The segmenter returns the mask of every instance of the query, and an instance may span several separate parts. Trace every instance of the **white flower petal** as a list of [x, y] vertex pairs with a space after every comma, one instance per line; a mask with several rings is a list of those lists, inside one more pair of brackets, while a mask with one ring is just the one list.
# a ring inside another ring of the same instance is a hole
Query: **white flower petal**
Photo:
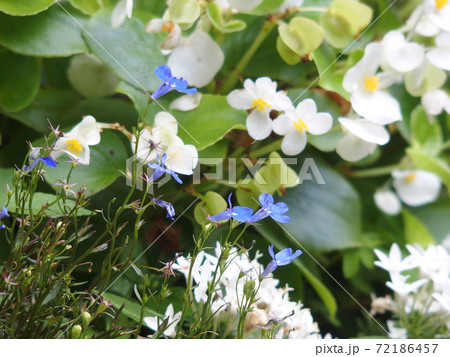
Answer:
[[197, 166], [198, 160], [198, 153], [196, 148], [192, 145], [175, 145], [168, 148], [166, 152], [167, 156], [166, 167], [178, 173], [186, 175], [193, 175], [193, 169]]
[[294, 127], [293, 123], [296, 119], [297, 120], [295, 108], [291, 107], [285, 113], [280, 115], [275, 119], [273, 121], [273, 131], [279, 135], [286, 135], [293, 130], [297, 130]]
[[65, 152], [65, 153], [78, 162], [83, 165], [90, 165], [90, 150], [88, 145], [81, 138], [70, 133], [68, 133], [63, 137], [58, 139], [54, 147], [54, 151], [52, 154], [53, 159], [61, 155], [57, 153]]
[[170, 105], [169, 109], [174, 110], [184, 111], [188, 111], [192, 110], [196, 108], [200, 105], [201, 97], [202, 99], [202, 93], [198, 92], [192, 95], [189, 94], [181, 96], [173, 101]]
[[117, 28], [121, 26], [127, 16], [130, 18], [133, 5], [133, 3], [131, 0], [131, 11], [130, 8], [130, 4], [129, 0], [121, 0], [115, 7], [112, 13], [111, 18], [111, 24], [113, 28]]
[[423, 46], [413, 42], [409, 43], [405, 40], [403, 33], [399, 31], [389, 31], [384, 37], [382, 43], [384, 45], [383, 54], [383, 60], [387, 63], [389, 67], [399, 72], [404, 73], [414, 70], [421, 64], [424, 58], [424, 48]]
[[377, 90], [376, 92], [370, 93], [356, 92], [351, 95], [351, 103], [353, 108], [359, 115], [377, 124], [385, 125], [402, 119], [399, 102], [387, 92]]
[[400, 201], [396, 194], [390, 190], [384, 189], [380, 189], [375, 192], [374, 197], [375, 202], [378, 208], [385, 213], [389, 215], [396, 215], [400, 213], [402, 206]]
[[342, 126], [356, 136], [367, 142], [374, 143], [380, 145], [384, 145], [389, 142], [390, 136], [388, 131], [381, 125], [376, 124], [364, 119], [351, 119], [342, 117], [338, 119]]
[[230, 92], [227, 96], [227, 101], [230, 106], [236, 109], [239, 109], [246, 110], [251, 108], [253, 103], [252, 102], [253, 97], [250, 92], [246, 89], [237, 89]]
[[436, 90], [424, 94], [421, 99], [421, 103], [427, 113], [431, 115], [438, 115], [444, 110], [450, 114], [450, 98], [448, 94], [442, 90]]
[[426, 55], [428, 60], [434, 65], [439, 68], [446, 70], [450, 70], [450, 49], [435, 48], [435, 49], [430, 50]]
[[178, 129], [178, 125], [176, 119], [170, 113], [166, 112], [160, 112], [158, 113], [157, 113], [154, 119], [154, 127], [163, 128], [168, 130], [174, 134], [177, 135]]
[[434, 201], [438, 198], [441, 188], [442, 183], [439, 177], [433, 173], [421, 170], [403, 170], [405, 171], [395, 170], [391, 173], [394, 178], [393, 185], [397, 193], [402, 201], [411, 206], [420, 206]]
[[258, 140], [262, 140], [266, 138], [271, 134], [272, 130], [272, 121], [270, 118], [268, 113], [262, 112], [257, 110], [253, 110], [247, 118], [246, 123], [248, 133], [253, 139]]
[[307, 137], [305, 133], [302, 133], [297, 130], [295, 130], [285, 135], [282, 141], [281, 149], [284, 154], [293, 156], [299, 154], [305, 148], [307, 141]]
[[336, 151], [340, 157], [347, 161], [352, 162], [358, 161], [370, 154], [375, 150], [376, 144], [367, 142], [348, 132], [338, 143], [336, 149]]
[[224, 61], [224, 55], [222, 51], [215, 41], [204, 31], [197, 30], [187, 38], [181, 41], [180, 45], [171, 53], [168, 59], [168, 65], [172, 70], [173, 75], [177, 77], [183, 77], [191, 86], [200, 87], [206, 86], [215, 76], [222, 66]]
[[321, 135], [327, 132], [331, 129], [333, 122], [333, 117], [328, 113], [322, 112], [304, 119], [304, 123], [306, 124], [309, 133], [315, 135]]
[[96, 119], [92, 116], [89, 115], [84, 117], [82, 121], [72, 129], [70, 133], [74, 134], [73, 135], [81, 137], [86, 144], [91, 146], [96, 145], [100, 142], [101, 138], [100, 133], [101, 128], [99, 124], [97, 124]]

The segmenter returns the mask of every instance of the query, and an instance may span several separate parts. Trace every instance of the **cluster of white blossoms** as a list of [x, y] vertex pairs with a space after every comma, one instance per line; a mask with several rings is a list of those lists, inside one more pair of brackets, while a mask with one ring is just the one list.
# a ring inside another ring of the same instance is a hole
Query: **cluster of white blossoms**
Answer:
[[[244, 253], [239, 254], [236, 248], [231, 249], [223, 272], [218, 266], [218, 258], [223, 250], [218, 242], [213, 255], [201, 251], [193, 263], [190, 257], [178, 257], [172, 268], [180, 272], [188, 279], [190, 267], [192, 263], [192, 278], [195, 285], [193, 291], [195, 301], [200, 304], [208, 302], [208, 286], [213, 279], [214, 273], [217, 268], [219, 278], [214, 291], [214, 298], [211, 303], [211, 310], [218, 322], [224, 322], [226, 331], [235, 331], [237, 327], [237, 314], [244, 298], [244, 284], [252, 279], [255, 283], [256, 295], [257, 302], [252, 305], [252, 310], [247, 316], [245, 330], [247, 334], [256, 333], [261, 329], [270, 328], [276, 325], [281, 326], [276, 332], [276, 338], [322, 338], [318, 326], [314, 321], [309, 309], [305, 309], [300, 302], [293, 302], [289, 300], [289, 291], [293, 290], [288, 286], [278, 288], [279, 280], [273, 278], [271, 274], [260, 281], [259, 276], [264, 269], [258, 260], [262, 255], [257, 252], [253, 261]], [[180, 318], [180, 312], [174, 315], [173, 306], [169, 305], [164, 318], [160, 318], [160, 324], [166, 318], [170, 324], [170, 329], [165, 329], [164, 334], [169, 337], [175, 337], [175, 328]], [[157, 320], [153, 316], [144, 320], [148, 327], [154, 330], [158, 330]]]
[[[159, 112], [154, 119], [154, 125], [149, 128], [145, 128], [141, 131], [138, 139], [136, 155], [138, 159], [144, 163], [156, 162], [164, 154], [166, 155], [165, 166], [172, 171], [185, 175], [193, 175], [193, 169], [197, 166], [198, 160], [198, 152], [194, 145], [186, 145], [178, 135], [178, 124], [175, 118], [170, 114], [166, 112]], [[131, 139], [133, 152], [135, 150], [136, 138], [134, 135]]]
[[410, 254], [403, 258], [398, 244], [392, 244], [388, 255], [379, 250], [374, 250], [379, 260], [374, 263], [389, 273], [391, 279], [386, 284], [394, 293], [393, 299], [389, 296], [382, 298], [375, 298], [372, 303], [372, 313], [381, 313], [388, 311], [394, 312], [395, 320], [388, 321], [389, 332], [392, 338], [410, 338], [419, 337], [423, 338], [448, 337], [450, 332], [450, 254], [443, 245], [430, 245], [425, 249], [418, 246], [406, 245]]

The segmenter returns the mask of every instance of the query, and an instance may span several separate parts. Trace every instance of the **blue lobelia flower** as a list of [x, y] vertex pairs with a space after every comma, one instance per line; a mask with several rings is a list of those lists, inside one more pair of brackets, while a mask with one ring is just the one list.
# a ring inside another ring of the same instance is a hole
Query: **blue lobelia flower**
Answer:
[[231, 203], [231, 199], [232, 193], [228, 196], [229, 208], [224, 211], [213, 216], [206, 217], [211, 221], [217, 221], [226, 220], [232, 218], [240, 222], [247, 223], [254, 212], [251, 208], [239, 206], [235, 206], [233, 207]]
[[162, 200], [156, 199], [158, 198], [153, 198], [152, 201], [157, 205], [165, 209], [166, 209], [167, 213], [166, 218], [169, 218], [173, 220], [175, 215], [175, 211], [172, 203], [167, 202]]
[[195, 94], [198, 90], [195, 88], [187, 88], [188, 84], [187, 81], [182, 78], [178, 78], [173, 76], [170, 68], [166, 65], [160, 65], [155, 69], [155, 73], [163, 82], [151, 96], [151, 98], [155, 100], [160, 97], [164, 95], [172, 90], [175, 90], [182, 93], [191, 94]]
[[273, 245], [268, 246], [268, 252], [273, 259], [267, 266], [265, 270], [260, 274], [261, 278], [265, 277], [274, 271], [278, 266], [282, 266], [290, 264], [296, 257], [300, 256], [303, 252], [299, 250], [292, 254], [292, 248], [286, 248], [274, 255]]
[[56, 168], [57, 166], [55, 161], [50, 157], [40, 157], [36, 159], [28, 166], [25, 166], [24, 169], [25, 172], [29, 172], [30, 171], [41, 161], [46, 165], [50, 167]]
[[286, 223], [290, 221], [289, 217], [283, 214], [289, 210], [288, 206], [284, 202], [279, 202], [275, 204], [272, 195], [264, 193], [259, 196], [259, 201], [262, 207], [251, 217], [249, 222], [253, 223], [263, 219], [269, 216], [275, 220], [281, 223]]
[[157, 156], [158, 163], [152, 163], [146, 164], [150, 167], [154, 169], [154, 172], [153, 172], [151, 177], [150, 178], [151, 181], [155, 181], [159, 178], [165, 173], [166, 173], [172, 176], [178, 183], [182, 184], [182, 180], [179, 177], [174, 171], [169, 169], [165, 167], [165, 163], [167, 159], [167, 155], [165, 154], [164, 154], [160, 157], [158, 153]]
[[[2, 207], [1, 211], [0, 212], [0, 219], [7, 218], [5, 217], [10, 217], [9, 213], [8, 212], [8, 208], [6, 207]], [[4, 229], [6, 227], [2, 224], [0, 224], [0, 229]]]

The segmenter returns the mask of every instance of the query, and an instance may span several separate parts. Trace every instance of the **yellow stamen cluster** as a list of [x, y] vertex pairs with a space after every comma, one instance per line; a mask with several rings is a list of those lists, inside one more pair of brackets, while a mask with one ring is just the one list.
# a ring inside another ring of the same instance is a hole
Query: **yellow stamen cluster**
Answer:
[[271, 107], [264, 99], [260, 98], [256, 99], [253, 99], [252, 102], [253, 103], [251, 108], [255, 108], [260, 111], [264, 112], [266, 109], [266, 107], [269, 108]]
[[373, 76], [369, 76], [371, 77], [366, 77], [364, 81], [364, 88], [368, 91], [372, 93], [378, 89], [379, 85], [379, 77]]
[[71, 139], [66, 141], [66, 146], [68, 151], [76, 155], [78, 155], [80, 154], [82, 150], [82, 146], [78, 140], [76, 139]]
[[164, 32], [172, 32], [172, 31], [174, 28], [174, 23], [172, 21], [168, 21], [162, 26], [161, 31]]
[[298, 118], [297, 121], [295, 121], [293, 122], [295, 129], [302, 133], [307, 132], [309, 131], [307, 127], [307, 126], [302, 119]]
[[447, 5], [448, 1], [449, 0], [435, 0], [435, 7], [439, 10], [441, 10], [443, 7]]
[[415, 179], [417, 175], [415, 172], [413, 172], [411, 173], [404, 178], [405, 181], [408, 182], [412, 182], [414, 179], [415, 181]]

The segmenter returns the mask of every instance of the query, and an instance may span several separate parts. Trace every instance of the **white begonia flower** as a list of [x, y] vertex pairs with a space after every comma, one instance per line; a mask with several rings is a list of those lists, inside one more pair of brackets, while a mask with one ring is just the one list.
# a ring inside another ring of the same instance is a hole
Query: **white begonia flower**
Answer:
[[253, 109], [247, 118], [246, 124], [249, 135], [256, 140], [262, 140], [266, 138], [271, 134], [272, 128], [272, 120], [270, 117], [270, 110], [282, 111], [287, 110], [291, 105], [291, 101], [283, 91], [276, 91], [277, 83], [273, 81], [268, 77], [260, 77], [254, 82], [248, 78], [244, 82], [244, 89], [238, 89], [234, 90], [227, 95], [227, 100], [230, 106], [236, 109], [248, 110]]
[[362, 118], [358, 119], [352, 119], [342, 117], [338, 119], [341, 124], [347, 133], [337, 144], [336, 151], [340, 157], [347, 161], [354, 162], [360, 160], [374, 151], [377, 145], [384, 145], [389, 142], [390, 137], [388, 131], [381, 125], [379, 125]]
[[303, 5], [304, 0], [285, 0], [284, 2], [277, 11], [281, 13], [285, 12], [288, 8], [296, 7], [299, 8]]
[[160, 47], [161, 51], [164, 55], [171, 53], [174, 49], [178, 47], [181, 41], [182, 30], [179, 25], [169, 20], [157, 18], [155, 18], [148, 23], [146, 27], [146, 32], [153, 33], [167, 33], [167, 37], [161, 45]]
[[407, 256], [403, 260], [401, 251], [399, 245], [395, 242], [391, 247], [388, 255], [381, 251], [377, 249], [373, 250], [377, 256], [379, 260], [374, 262], [374, 264], [387, 271], [391, 274], [399, 273], [403, 271], [412, 269], [418, 266], [418, 262], [411, 256]]
[[189, 111], [197, 108], [200, 104], [202, 96], [202, 93], [198, 92], [194, 94], [189, 94], [181, 96], [172, 101], [169, 108], [170, 110]]
[[[450, 32], [442, 33], [435, 38], [435, 43], [437, 47], [432, 49], [428, 51], [426, 55], [428, 60], [434, 65], [439, 68], [446, 70], [450, 70]], [[448, 19], [449, 23], [450, 23], [450, 18]]]
[[444, 109], [450, 115], [450, 96], [444, 91], [439, 89], [434, 91], [428, 92], [423, 95], [421, 99], [421, 103], [423, 107], [427, 114], [432, 115], [439, 115]]
[[90, 151], [89, 146], [97, 145], [101, 139], [100, 135], [101, 127], [93, 116], [85, 116], [81, 122], [70, 131], [56, 141], [54, 149], [51, 154], [52, 158], [56, 159], [63, 153], [67, 154], [72, 158], [76, 160], [81, 164], [85, 165], [89, 165], [90, 161]]
[[394, 170], [392, 173], [393, 181], [393, 185], [398, 195], [403, 202], [411, 206], [420, 206], [434, 201], [438, 198], [441, 188], [441, 179], [435, 174], [427, 171], [419, 170]]
[[413, 30], [418, 34], [427, 37], [432, 37], [437, 35], [440, 31], [439, 27], [436, 26], [430, 18], [428, 14], [425, 10], [424, 5], [420, 5], [415, 9], [406, 22], [407, 30], [409, 31]]
[[424, 2], [425, 10], [430, 20], [437, 26], [441, 29], [445, 31], [450, 31], [450, 2], [447, 0], [425, 0]]
[[262, 3], [263, 0], [248, 0], [244, 1], [240, 0], [227, 0], [231, 7], [239, 12], [247, 12], [252, 10]]
[[[174, 315], [174, 310], [172, 304], [169, 304], [166, 310], [164, 318], [159, 318], [160, 325], [167, 319], [167, 328], [161, 333], [164, 335], [173, 338], [176, 334], [176, 327], [178, 324], [181, 317], [181, 312], [179, 312]], [[158, 317], [145, 317], [143, 320], [146, 325], [152, 330], [157, 331], [159, 327], [158, 325]]]
[[315, 135], [320, 135], [325, 133], [331, 129], [333, 121], [332, 117], [329, 113], [321, 112], [318, 114], [316, 104], [313, 99], [306, 99], [299, 103], [297, 107], [290, 106], [286, 111], [273, 121], [273, 131], [278, 134], [284, 136], [281, 146], [283, 153], [287, 155], [297, 155], [305, 148], [307, 141], [307, 133]]
[[222, 66], [224, 61], [224, 55], [221, 49], [213, 39], [206, 33], [206, 32], [197, 30], [188, 37], [182, 39], [178, 47], [174, 49], [169, 56], [167, 64], [171, 69], [174, 76], [183, 78], [188, 82], [190, 86], [203, 87], [213, 80], [215, 76]]
[[388, 124], [402, 119], [400, 108], [398, 101], [388, 93], [380, 89], [386, 88], [396, 80], [395, 76], [384, 73], [377, 74], [383, 51], [381, 44], [376, 43], [372, 43], [366, 46], [365, 52], [363, 58], [353, 67], [348, 70], [343, 79], [343, 88], [352, 95], [350, 99], [353, 108], [361, 116], [377, 124]]
[[113, 28], [117, 28], [121, 26], [124, 21], [125, 21], [126, 17], [131, 18], [132, 16], [133, 4], [133, 0], [121, 0], [115, 7], [112, 13], [111, 20], [111, 24]]
[[395, 193], [390, 190], [383, 188], [376, 190], [374, 196], [374, 200], [378, 208], [385, 213], [389, 215], [398, 215], [401, 211], [402, 205], [398, 197]]
[[[141, 131], [137, 147], [137, 158], [145, 163], [154, 161], [160, 156], [165, 153], [167, 157], [165, 164], [167, 168], [184, 175], [193, 175], [193, 169], [198, 165], [198, 153], [196, 148], [192, 145], [185, 145], [182, 140], [177, 136], [178, 126], [176, 119], [170, 114], [166, 112], [160, 112], [155, 116], [154, 125], [150, 130], [146, 128]], [[137, 139], [133, 136], [131, 140], [133, 151]]]
[[417, 289], [429, 281], [426, 279], [422, 279], [415, 281], [411, 283], [407, 283], [406, 281], [410, 276], [405, 276], [398, 273], [391, 273], [391, 281], [386, 282], [386, 285], [392, 290], [397, 293], [400, 297], [405, 298], [409, 294], [417, 291]]
[[404, 36], [400, 31], [389, 31], [384, 37], [381, 43], [383, 47], [383, 51], [381, 63], [381, 67], [386, 71], [393, 70], [400, 73], [404, 73], [409, 72], [419, 67], [422, 62], [423, 62], [425, 54], [425, 50], [423, 46], [417, 43], [407, 41]]

